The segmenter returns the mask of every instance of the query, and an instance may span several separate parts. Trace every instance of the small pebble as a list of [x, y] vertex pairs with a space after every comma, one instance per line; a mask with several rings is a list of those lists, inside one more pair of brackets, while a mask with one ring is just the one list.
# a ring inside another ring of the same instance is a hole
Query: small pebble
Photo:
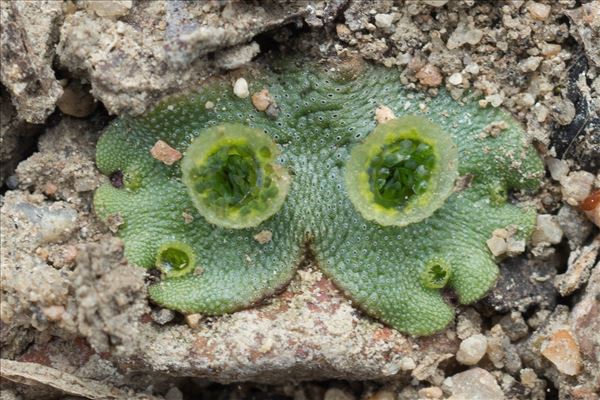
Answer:
[[534, 388], [538, 380], [538, 378], [534, 370], [530, 368], [525, 368], [520, 371], [520, 380], [523, 385], [529, 388]]
[[538, 214], [537, 219], [536, 228], [532, 236], [532, 242], [534, 245], [547, 244], [558, 244], [562, 240], [563, 232], [560, 226], [553, 215], [545, 214]]
[[388, 107], [384, 105], [381, 105], [375, 109], [375, 119], [378, 125], [389, 121], [396, 118], [392, 110]]
[[444, 6], [450, 0], [423, 0], [423, 3], [428, 5], [434, 7], [438, 8]]
[[443, 397], [443, 392], [441, 388], [434, 386], [433, 387], [423, 388], [418, 391], [419, 400], [420, 399], [439, 399]]
[[479, 29], [471, 29], [463, 24], [459, 24], [459, 26], [453, 31], [448, 40], [446, 45], [448, 49], [452, 50], [460, 47], [465, 44], [475, 45], [479, 43], [483, 37], [484, 32]]
[[505, 400], [505, 396], [493, 375], [487, 371], [481, 368], [473, 368], [471, 369], [454, 375], [448, 378], [444, 382], [444, 388], [449, 392], [453, 395], [448, 399], [457, 400]]
[[234, 93], [237, 97], [242, 98], [247, 98], [249, 95], [248, 83], [247, 82], [244, 78], [240, 78], [235, 81], [233, 88]]
[[172, 165], [176, 162], [182, 158], [182, 153], [170, 146], [165, 142], [159, 139], [150, 150], [152, 157], [162, 162], [167, 165]]
[[457, 86], [462, 84], [463, 80], [462, 74], [459, 72], [455, 72], [457, 73], [453, 73], [448, 79], [448, 82], [453, 85]]
[[457, 361], [464, 365], [475, 365], [482, 359], [486, 352], [487, 346], [487, 340], [485, 336], [481, 334], [476, 334], [462, 341], [456, 354]]
[[551, 6], [545, 4], [534, 2], [530, 2], [527, 7], [531, 15], [534, 19], [542, 21], [548, 18], [551, 10]]
[[487, 246], [495, 257], [498, 257], [505, 254], [507, 251], [507, 245], [506, 240], [500, 237], [493, 235], [491, 238], [486, 241]]
[[585, 171], [575, 171], [570, 173], [567, 177], [561, 180], [561, 190], [564, 201], [573, 206], [578, 206], [590, 194], [595, 177], [592, 173]]
[[400, 369], [404, 371], [408, 371], [413, 370], [416, 368], [416, 362], [410, 357], [403, 357], [400, 361]]
[[202, 319], [202, 315], [200, 314], [188, 314], [186, 315], [185, 316], [185, 320], [188, 326], [192, 329], [196, 329], [200, 326], [200, 322]]
[[434, 87], [439, 86], [442, 82], [442, 76], [438, 68], [431, 64], [427, 64], [419, 70], [415, 76], [423, 86]]
[[123, 16], [128, 14], [133, 5], [133, 0], [93, 0], [91, 1], [86, 1], [85, 4], [87, 10], [95, 12], [98, 16], [103, 17], [111, 17], [115, 18]]
[[342, 24], [337, 24], [336, 27], [336, 32], [338, 36], [341, 39], [345, 41], [349, 41], [352, 37], [352, 31], [346, 25]]
[[267, 109], [272, 102], [268, 89], [264, 89], [260, 91], [253, 94], [251, 99], [254, 106], [258, 111], [263, 111], [267, 110]]
[[537, 70], [543, 58], [538, 56], [533, 56], [527, 58], [520, 62], [519, 63], [519, 69], [523, 72], [529, 72]]
[[205, 104], [205, 109], [209, 110], [214, 108], [215, 104], [211, 101], [207, 101]]
[[49, 196], [53, 196], [57, 193], [58, 187], [54, 184], [51, 182], [47, 182], [43, 187], [42, 191], [45, 195]]
[[39, 224], [42, 242], [49, 243], [56, 242], [67, 236], [75, 228], [77, 217], [77, 212], [70, 208], [52, 210], [45, 208], [39, 208], [42, 212]]
[[17, 176], [13, 174], [8, 177], [5, 182], [9, 190], [13, 190], [17, 188], [19, 183]]
[[549, 157], [551, 158], [546, 159], [546, 164], [550, 173], [552, 178], [556, 181], [560, 181], [565, 178], [568, 174], [570, 170], [569, 166], [567, 161], [555, 158]]
[[470, 63], [465, 67], [464, 71], [468, 73], [473, 75], [477, 75], [479, 73], [480, 69], [478, 64], [474, 63]]
[[541, 352], [544, 357], [553, 363], [560, 372], [572, 376], [577, 375], [581, 371], [582, 363], [579, 347], [570, 329], [566, 328], [554, 331], [541, 345]]
[[[561, 208], [556, 216], [556, 219], [566, 237], [568, 238], [571, 249], [573, 250], [582, 245], [592, 232], [593, 226], [591, 222], [587, 220], [586, 216], [575, 208], [565, 203]], [[582, 203], [582, 209], [585, 214], [586, 211]]]
[[276, 119], [278, 117], [280, 110], [279, 106], [277, 104], [273, 103], [269, 104], [269, 105], [265, 111], [266, 116], [272, 119]]
[[485, 100], [495, 108], [496, 108], [503, 104], [504, 100], [504, 95], [502, 94], [497, 93], [485, 97]]
[[507, 249], [506, 254], [510, 257], [517, 256], [515, 255], [521, 254], [524, 252], [526, 248], [526, 244], [525, 240], [518, 240], [511, 237], [511, 238], [507, 239], [506, 244], [507, 242]]
[[152, 310], [151, 315], [152, 320], [160, 325], [163, 325], [171, 321], [175, 318], [175, 312], [171, 310], [165, 308], [161, 308], [157, 310]]
[[393, 15], [389, 14], [376, 14], [375, 17], [375, 25], [380, 28], [383, 29], [387, 29], [391, 27], [393, 20]]
[[58, 321], [62, 320], [63, 314], [65, 313], [65, 309], [64, 306], [60, 305], [54, 305], [52, 306], [46, 307], [42, 309], [42, 311], [45, 317], [50, 321]]
[[272, 239], [272, 232], [269, 230], [263, 230], [253, 236], [254, 240], [261, 244], [265, 244], [269, 243]]
[[541, 47], [541, 54], [547, 57], [552, 57], [558, 55], [562, 49], [561, 45], [557, 44], [548, 43], [544, 43]]
[[553, 101], [553, 109], [552, 115], [556, 122], [563, 126], [571, 123], [575, 116], [576, 112], [574, 104], [570, 101], [565, 99], [561, 99]]

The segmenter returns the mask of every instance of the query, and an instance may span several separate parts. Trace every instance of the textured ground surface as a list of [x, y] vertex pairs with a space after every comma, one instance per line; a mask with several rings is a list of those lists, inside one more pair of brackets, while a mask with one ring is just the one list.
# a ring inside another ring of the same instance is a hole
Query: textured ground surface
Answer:
[[[434, 399], [438, 398], [535, 399], [596, 399], [600, 381], [599, 304], [600, 280], [598, 227], [590, 222], [598, 213], [585, 216], [578, 208], [590, 191], [599, 189], [599, 60], [600, 2], [565, 0], [544, 4], [527, 1], [493, 2], [430, 0], [424, 2], [331, 0], [310, 2], [271, 2], [259, 7], [213, 2], [49, 2], [1, 2], [0, 154], [2, 186], [0, 343], [3, 358], [17, 362], [1, 362], [1, 398], [141, 398], [308, 399]], [[102, 180], [93, 163], [94, 145], [110, 114], [139, 114], [149, 109], [161, 96], [191, 87], [212, 73], [235, 69], [268, 51], [290, 51], [351, 60], [356, 55], [402, 71], [401, 84], [433, 95], [444, 86], [458, 99], [466, 89], [482, 94], [481, 106], [506, 108], [526, 126], [529, 137], [545, 159], [549, 174], [536, 198], [539, 228], [525, 252], [503, 262], [499, 283], [486, 299], [460, 310], [455, 322], [445, 333], [419, 340], [405, 337], [363, 316], [308, 262], [285, 291], [259, 307], [220, 318], [180, 315], [152, 307], [146, 300], [144, 271], [128, 266], [122, 255], [122, 243], [93, 216], [90, 197]], [[313, 379], [341, 379], [320, 383], [297, 383]], [[222, 386], [208, 382], [259, 382]]]

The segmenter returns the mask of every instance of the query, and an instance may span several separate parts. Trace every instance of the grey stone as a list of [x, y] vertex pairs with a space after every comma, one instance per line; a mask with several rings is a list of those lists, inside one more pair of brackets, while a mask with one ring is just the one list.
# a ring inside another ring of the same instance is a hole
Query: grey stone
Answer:
[[452, 376], [444, 381], [444, 388], [453, 394], [447, 400], [504, 400], [505, 396], [495, 379], [489, 372], [481, 368], [474, 368], [469, 370]]

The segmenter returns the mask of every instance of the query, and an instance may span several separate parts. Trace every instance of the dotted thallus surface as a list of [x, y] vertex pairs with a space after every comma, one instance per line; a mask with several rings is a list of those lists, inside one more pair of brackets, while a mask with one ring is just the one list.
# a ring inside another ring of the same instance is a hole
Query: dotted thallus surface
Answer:
[[[200, 273], [162, 281], [149, 287], [150, 298], [160, 305], [180, 311], [216, 315], [246, 308], [283, 287], [292, 277], [308, 244], [323, 272], [366, 313], [399, 330], [413, 335], [427, 335], [443, 329], [453, 318], [453, 308], [443, 300], [441, 290], [428, 288], [422, 283], [423, 267], [432, 260], [443, 260], [452, 267], [447, 287], [456, 293], [460, 304], [479, 300], [495, 283], [499, 269], [485, 242], [497, 228], [515, 225], [519, 237], [526, 238], [534, 228], [536, 212], [524, 206], [511, 204], [505, 199], [508, 190], [534, 190], [543, 171], [541, 160], [525, 139], [521, 127], [501, 110], [480, 108], [475, 100], [460, 104], [443, 92], [432, 100], [401, 88], [397, 71], [368, 66], [354, 79], [344, 79], [316, 65], [298, 67], [292, 62], [283, 62], [278, 72], [264, 71], [249, 79], [251, 93], [267, 88], [280, 109], [276, 119], [255, 110], [250, 100], [234, 97], [229, 81], [214, 81], [196, 93], [169, 99], [144, 117], [119, 119], [108, 128], [97, 145], [97, 165], [104, 174], [123, 171], [125, 186], [117, 189], [108, 183], [98, 189], [94, 200], [96, 211], [103, 220], [118, 214], [123, 222], [119, 228], [129, 262], [147, 268], [154, 267], [156, 253], [161, 243], [177, 241], [189, 244], [194, 250]], [[344, 181], [344, 166], [354, 146], [359, 145], [375, 128], [374, 111], [379, 104], [391, 108], [396, 116], [421, 114], [451, 136], [458, 149], [458, 176], [469, 176], [470, 185], [454, 191], [430, 217], [403, 227], [383, 226], [362, 217], [348, 197]], [[181, 179], [180, 163], [168, 166], [151, 157], [149, 150], [159, 138], [183, 153], [203, 129], [223, 123], [238, 123], [265, 131], [279, 146], [278, 162], [288, 170], [292, 180], [289, 192], [280, 210], [255, 228], [227, 229], [209, 224], [196, 210]], [[502, 120], [507, 126], [497, 137], [485, 134], [487, 125]], [[263, 230], [272, 231], [272, 240], [261, 244], [252, 237]], [[206, 101], [214, 102], [214, 108], [205, 109]]]

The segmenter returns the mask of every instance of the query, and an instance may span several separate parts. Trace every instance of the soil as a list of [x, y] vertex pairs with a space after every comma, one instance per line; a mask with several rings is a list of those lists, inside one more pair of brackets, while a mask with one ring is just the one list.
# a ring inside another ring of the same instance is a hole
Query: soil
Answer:
[[[600, 206], [582, 211], [581, 205], [600, 185], [600, 1], [581, 0], [534, 1], [414, 0], [354, 0], [237, 2], [212, 1], [46, 1], [1, 1], [0, 117], [1, 211], [0, 397], [10, 399], [50, 398], [247, 399], [457, 399], [468, 398], [597, 400], [600, 389], [600, 263]], [[534, 201], [540, 215], [536, 233], [524, 252], [501, 262], [501, 280], [485, 299], [471, 306], [459, 308], [455, 323], [435, 337], [418, 339], [402, 335], [362, 315], [308, 260], [287, 289], [255, 308], [219, 318], [177, 314], [148, 303], [144, 289], [152, 277], [122, 257], [123, 243], [114, 235], [120, 221], [105, 225], [96, 220], [91, 203], [94, 189], [106, 179], [94, 166], [94, 146], [102, 131], [114, 116], [143, 114], [165, 96], [195, 87], [204, 79], [254, 63], [259, 65], [271, 56], [289, 51], [323, 59], [363, 59], [400, 71], [399, 85], [434, 96], [445, 89], [457, 100], [471, 91], [481, 96], [480, 107], [503, 107], [524, 125], [529, 140], [546, 162], [548, 173]]]

